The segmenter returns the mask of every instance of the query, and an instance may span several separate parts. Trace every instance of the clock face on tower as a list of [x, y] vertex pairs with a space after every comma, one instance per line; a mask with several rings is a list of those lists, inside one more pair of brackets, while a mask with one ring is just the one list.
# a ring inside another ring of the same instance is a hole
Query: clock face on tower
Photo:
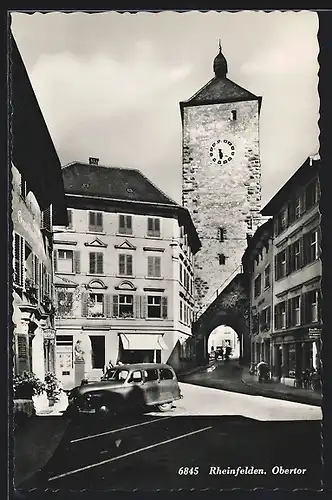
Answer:
[[233, 159], [235, 155], [235, 147], [232, 142], [226, 139], [219, 139], [214, 142], [210, 145], [209, 153], [211, 160], [215, 163], [220, 165], [229, 163]]

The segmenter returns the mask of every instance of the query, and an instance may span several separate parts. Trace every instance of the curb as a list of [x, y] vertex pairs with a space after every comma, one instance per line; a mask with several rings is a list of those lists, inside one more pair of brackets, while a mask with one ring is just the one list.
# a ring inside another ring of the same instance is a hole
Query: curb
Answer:
[[281, 392], [275, 391], [271, 389], [265, 388], [259, 388], [245, 381], [241, 375], [241, 382], [248, 387], [257, 391], [257, 395], [267, 396], [275, 399], [279, 399], [298, 403], [302, 404], [306, 404], [312, 406], [316, 406], [321, 407], [321, 401], [316, 401], [301, 395], [297, 395], [293, 393], [287, 392]]

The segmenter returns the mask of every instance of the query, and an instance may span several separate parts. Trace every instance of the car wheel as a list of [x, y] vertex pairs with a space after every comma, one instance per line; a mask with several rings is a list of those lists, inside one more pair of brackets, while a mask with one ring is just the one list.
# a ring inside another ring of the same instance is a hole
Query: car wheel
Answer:
[[158, 407], [159, 411], [163, 412], [171, 410], [173, 402], [169, 402], [171, 403], [166, 403], [158, 405]]

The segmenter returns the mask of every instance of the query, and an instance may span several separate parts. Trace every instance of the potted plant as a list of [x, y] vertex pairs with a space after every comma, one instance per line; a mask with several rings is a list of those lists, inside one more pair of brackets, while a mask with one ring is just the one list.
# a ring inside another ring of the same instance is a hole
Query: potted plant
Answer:
[[46, 393], [51, 406], [53, 405], [60, 400], [60, 396], [62, 391], [62, 387], [60, 382], [57, 378], [54, 373], [50, 372], [45, 375], [45, 377]]
[[55, 374], [50, 372], [45, 375], [46, 392], [50, 406], [53, 406], [55, 411], [62, 412], [66, 410], [68, 406], [68, 397], [66, 393], [63, 388], [61, 381], [57, 378]]

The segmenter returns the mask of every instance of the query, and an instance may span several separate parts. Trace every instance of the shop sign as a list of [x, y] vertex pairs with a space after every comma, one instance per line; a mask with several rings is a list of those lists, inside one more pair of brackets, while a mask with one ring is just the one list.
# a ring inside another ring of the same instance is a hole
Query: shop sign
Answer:
[[319, 338], [321, 335], [321, 329], [319, 328], [309, 328], [308, 334], [309, 332], [309, 337], [310, 339]]
[[44, 329], [43, 331], [44, 335], [44, 339], [55, 339], [55, 330], [53, 329]]

